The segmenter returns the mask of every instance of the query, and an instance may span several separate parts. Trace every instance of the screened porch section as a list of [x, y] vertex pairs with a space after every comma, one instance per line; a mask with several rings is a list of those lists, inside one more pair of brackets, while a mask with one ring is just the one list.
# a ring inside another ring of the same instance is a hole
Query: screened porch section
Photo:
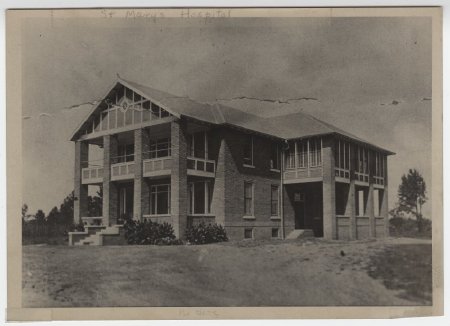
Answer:
[[385, 183], [386, 155], [379, 152], [360, 145], [350, 143], [350, 142], [339, 139], [335, 141], [335, 171], [336, 181], [340, 182], [349, 183], [350, 181], [351, 171], [354, 171], [354, 178], [356, 183], [363, 186], [368, 186], [370, 182], [370, 176], [373, 175], [373, 182], [376, 187], [383, 188]]
[[289, 143], [289, 147], [286, 153], [285, 161], [284, 183], [307, 182], [320, 181], [322, 178], [322, 139], [318, 137], [295, 141]]

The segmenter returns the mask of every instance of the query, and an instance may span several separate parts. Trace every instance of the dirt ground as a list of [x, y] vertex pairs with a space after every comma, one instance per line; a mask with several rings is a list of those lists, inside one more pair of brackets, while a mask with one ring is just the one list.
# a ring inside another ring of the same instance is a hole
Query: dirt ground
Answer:
[[431, 305], [431, 240], [393, 238], [385, 240], [373, 240], [349, 242], [329, 242], [319, 239], [287, 241], [247, 241], [197, 246], [134, 246], [78, 247], [39, 245], [23, 246], [23, 307], [118, 306], [342, 306]]

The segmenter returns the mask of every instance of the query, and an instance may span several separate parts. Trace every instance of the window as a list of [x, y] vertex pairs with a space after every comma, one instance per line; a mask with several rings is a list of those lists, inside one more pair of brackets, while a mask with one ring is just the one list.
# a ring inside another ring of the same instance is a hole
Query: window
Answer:
[[207, 133], [205, 132], [198, 132], [191, 135], [189, 135], [188, 142], [188, 155], [192, 157], [200, 158], [204, 158], [207, 159], [208, 157], [208, 142]]
[[280, 168], [280, 161], [279, 148], [278, 143], [273, 142], [271, 146], [271, 154], [270, 165], [270, 169], [279, 170]]
[[335, 141], [334, 155], [335, 153], [335, 168], [336, 166], [335, 173], [336, 177], [342, 177], [348, 179], [350, 176], [349, 169], [350, 171], [350, 149], [351, 151], [350, 143], [339, 139]]
[[385, 156], [378, 152], [375, 152], [375, 176], [384, 177], [384, 166]]
[[171, 156], [171, 147], [170, 138], [163, 138], [161, 139], [151, 140], [150, 143], [150, 148], [149, 155], [150, 159]]
[[295, 148], [294, 144], [288, 144], [290, 145], [288, 151], [287, 150], [286, 163], [286, 169], [294, 169], [295, 167]]
[[253, 166], [253, 136], [249, 135], [248, 134], [245, 138], [243, 158], [244, 165], [251, 166]]
[[310, 157], [309, 162], [311, 167], [314, 167], [321, 166], [322, 163], [321, 158], [321, 139], [319, 138], [313, 138], [309, 140], [309, 151]]
[[279, 229], [277, 228], [272, 228], [271, 233], [272, 238], [279, 238]]
[[244, 185], [244, 212], [245, 216], [253, 216], [253, 183], [247, 182], [245, 182]]
[[129, 162], [134, 161], [134, 144], [128, 144], [126, 145], [119, 145], [118, 150], [118, 154], [117, 161], [118, 163]]
[[271, 186], [271, 216], [279, 216], [279, 187], [275, 185], [273, 186]]
[[252, 239], [253, 237], [253, 228], [248, 228], [244, 229], [244, 239]]
[[307, 167], [308, 159], [307, 152], [308, 154], [308, 142], [304, 140], [302, 141], [297, 142], [297, 163], [298, 167], [302, 168], [306, 168]]
[[166, 184], [161, 185], [152, 185], [150, 191], [150, 215], [165, 215], [170, 214], [170, 185]]
[[210, 214], [211, 212], [212, 191], [212, 187], [209, 181], [200, 181], [198, 182], [192, 182], [188, 184], [189, 208], [189, 214], [193, 215]]
[[360, 173], [367, 174], [369, 173], [368, 168], [368, 149], [361, 146], [358, 146], [357, 151], [357, 160], [358, 164], [356, 165], [357, 167], [357, 171]]

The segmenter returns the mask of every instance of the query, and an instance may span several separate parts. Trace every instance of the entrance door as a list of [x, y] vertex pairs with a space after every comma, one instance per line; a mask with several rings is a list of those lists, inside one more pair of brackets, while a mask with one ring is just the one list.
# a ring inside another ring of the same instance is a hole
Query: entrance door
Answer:
[[124, 219], [133, 218], [133, 209], [134, 193], [134, 189], [133, 184], [124, 184], [119, 186], [119, 220], [123, 221]]
[[306, 210], [305, 193], [303, 192], [295, 192], [294, 195], [294, 200], [295, 220], [295, 229], [305, 229], [305, 216]]

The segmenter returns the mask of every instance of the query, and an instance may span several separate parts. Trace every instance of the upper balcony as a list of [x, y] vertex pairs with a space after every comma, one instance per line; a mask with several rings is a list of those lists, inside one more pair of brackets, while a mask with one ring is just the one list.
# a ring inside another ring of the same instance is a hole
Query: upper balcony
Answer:
[[134, 174], [135, 162], [133, 161], [127, 161], [129, 162], [124, 162], [116, 163], [111, 165], [111, 181], [127, 180], [132, 179], [134, 178]]
[[172, 157], [170, 156], [165, 156], [167, 157], [163, 157], [148, 159], [143, 160], [143, 176], [146, 177], [167, 176], [171, 175], [172, 163]]
[[[172, 169], [172, 159], [171, 155], [166, 157], [162, 157], [143, 160], [143, 177], [151, 177], [170, 176]], [[215, 178], [215, 161], [201, 158], [189, 157], [187, 159], [187, 175]], [[135, 173], [135, 161], [127, 161], [123, 162], [115, 163], [111, 165], [111, 181], [129, 180], [134, 179]], [[103, 166], [92, 166], [94, 167], [82, 168], [82, 184], [99, 184], [103, 182]]]
[[90, 166], [92, 167], [83, 168], [82, 171], [82, 184], [98, 184], [103, 182], [103, 166]]
[[309, 155], [306, 153], [299, 153], [293, 157], [288, 154], [286, 161], [284, 176], [284, 184], [296, 183], [300, 183], [321, 181], [323, 177], [321, 150], [315, 151], [309, 151]]
[[216, 161], [207, 159], [194, 157], [188, 157], [187, 160], [187, 173], [188, 175], [204, 177], [209, 177], [214, 178], [215, 176], [215, 162]]

